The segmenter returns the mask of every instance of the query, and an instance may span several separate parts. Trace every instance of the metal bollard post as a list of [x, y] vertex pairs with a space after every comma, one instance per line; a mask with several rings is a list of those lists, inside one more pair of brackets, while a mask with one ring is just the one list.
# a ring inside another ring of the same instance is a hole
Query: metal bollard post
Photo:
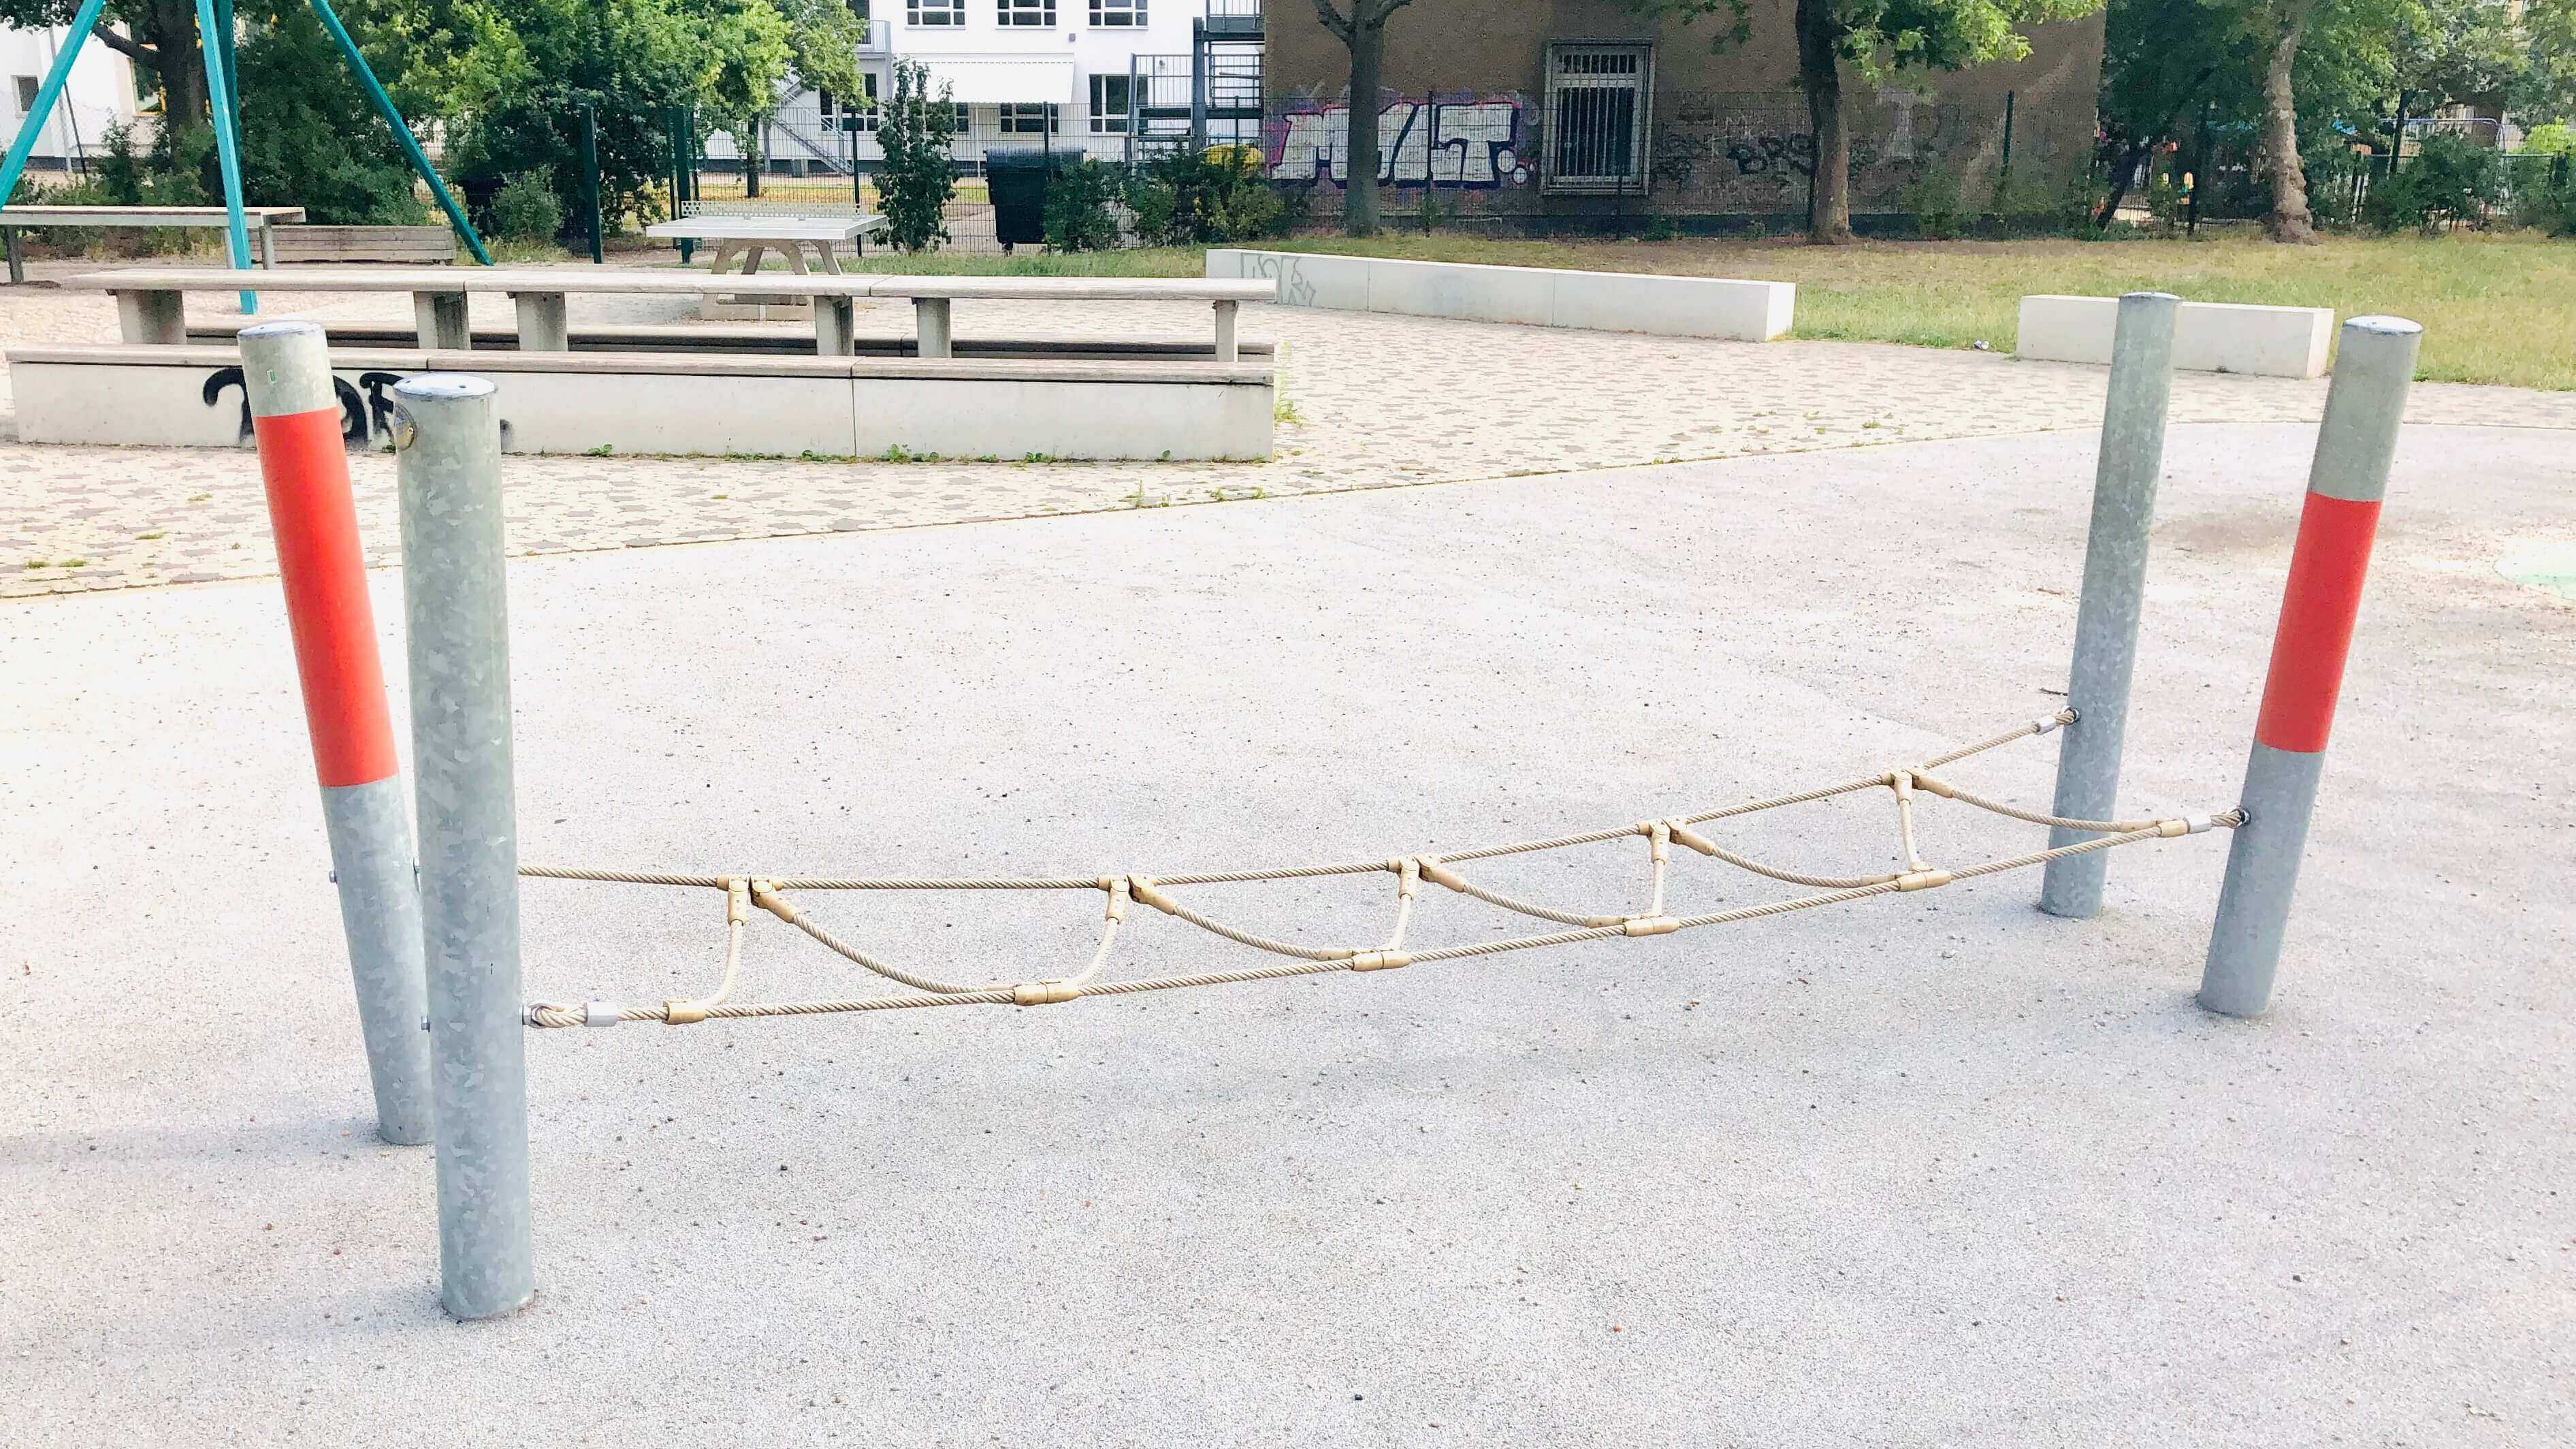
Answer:
[[[2052, 814], [2092, 820], [2115, 819], [2118, 785], [2171, 382], [2171, 350], [2179, 299], [2164, 293], [2136, 292], [2120, 298], [2070, 675], [2068, 702], [2078, 716], [2063, 734]], [[2045, 867], [2039, 908], [2063, 917], [2091, 917], [2100, 911], [2108, 860], [2107, 851], [2051, 859]], [[2051, 848], [2097, 838], [2091, 833], [2052, 827]]]
[[431, 1049], [436, 1076], [437, 1182], [443, 1300], [449, 1312], [464, 1320], [498, 1316], [522, 1307], [535, 1292], [531, 1237], [503, 522], [495, 386], [481, 378], [427, 373], [395, 384], [394, 394]]
[[421, 932], [408, 806], [404, 800], [359, 536], [341, 420], [323, 329], [312, 322], [256, 324], [239, 332], [240, 355], [299, 672], [381, 1137], [391, 1144], [428, 1143], [433, 1125]]
[[2399, 318], [2367, 316], [2345, 322], [2312, 467], [2240, 802], [2248, 818], [2234, 833], [2198, 1000], [2213, 1013], [2255, 1016], [2268, 1006], [2391, 462], [2421, 336], [2419, 324]]

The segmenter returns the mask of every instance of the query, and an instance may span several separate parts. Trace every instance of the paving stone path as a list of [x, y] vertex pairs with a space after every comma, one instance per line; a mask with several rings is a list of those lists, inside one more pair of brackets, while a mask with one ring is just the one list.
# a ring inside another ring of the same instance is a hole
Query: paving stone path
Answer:
[[[1246, 331], [1277, 338], [1285, 382], [1276, 458], [1264, 463], [1113, 463], [522, 457], [507, 464], [512, 549], [539, 554], [1153, 507], [1926, 439], [2095, 427], [2106, 371], [1974, 352], [1834, 341], [1748, 344], [1266, 307], [1247, 308]], [[194, 582], [270, 574], [274, 567], [255, 456], [247, 451], [33, 446], [0, 442], [0, 597]], [[1183, 304], [1102, 305], [958, 303], [960, 335], [1200, 336], [1206, 310]], [[2326, 382], [2185, 373], [2175, 379], [2175, 422], [2314, 420], [2321, 411]], [[2576, 394], [2421, 383], [2408, 410], [2415, 422], [2576, 429]], [[0, 290], [0, 345], [115, 340], [114, 308], [104, 295], [38, 286]], [[396, 563], [392, 460], [369, 454], [352, 460], [362, 528], [372, 563]], [[290, 316], [406, 321], [407, 297], [296, 295]], [[667, 320], [680, 314], [666, 300], [575, 298], [575, 322]], [[899, 336], [911, 328], [910, 306], [880, 303], [862, 310], [862, 330]], [[508, 325], [507, 299], [477, 298], [477, 323]]]

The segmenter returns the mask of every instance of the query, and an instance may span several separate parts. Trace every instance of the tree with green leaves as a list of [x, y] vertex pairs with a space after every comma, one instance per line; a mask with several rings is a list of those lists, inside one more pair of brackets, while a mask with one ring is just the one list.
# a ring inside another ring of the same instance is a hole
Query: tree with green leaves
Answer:
[[[1954, 71], [1989, 62], [2019, 60], [2030, 52], [2024, 29], [2037, 23], [2078, 18], [2102, 8], [2103, 0], [1795, 0], [1792, 25], [1815, 145], [1810, 242], [1838, 245], [1853, 240], [1850, 218], [1851, 143], [1842, 100], [1842, 68], [1847, 64], [1864, 80], [1880, 83], [1908, 72]], [[1722, 50], [1751, 38], [1751, 0], [1626, 0], [1633, 9], [1651, 17], [1689, 23], [1706, 17], [1723, 20], [1712, 43]]]
[[1324, 27], [1344, 44], [1351, 58], [1345, 149], [1344, 231], [1354, 237], [1373, 235], [1378, 228], [1380, 149], [1378, 136], [1384, 28], [1392, 14], [1411, 0], [1349, 0], [1347, 13], [1330, 0], [1311, 0]]
[[898, 60], [892, 69], [891, 93], [880, 107], [877, 137], [883, 157], [875, 180], [886, 218], [888, 241], [904, 251], [919, 252], [948, 239], [944, 210], [954, 194], [957, 172], [952, 150], [957, 120], [952, 88], [943, 82], [936, 97], [929, 95], [929, 69], [918, 61]]
[[[92, 39], [130, 58], [145, 75], [144, 84], [157, 85], [163, 95], [165, 120], [182, 129], [209, 123], [210, 114], [194, 0], [110, 0]], [[0, 23], [21, 29], [68, 26], [79, 8], [79, 0], [0, 0]]]

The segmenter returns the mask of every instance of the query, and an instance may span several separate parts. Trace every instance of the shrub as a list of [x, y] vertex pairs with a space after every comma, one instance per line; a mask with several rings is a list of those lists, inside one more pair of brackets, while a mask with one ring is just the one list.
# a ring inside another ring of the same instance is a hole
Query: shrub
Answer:
[[490, 207], [494, 232], [505, 240], [534, 243], [554, 241], [563, 230], [565, 215], [561, 201], [555, 195], [548, 175], [530, 170], [506, 178], [495, 193]]
[[1957, 172], [1938, 160], [1927, 164], [1902, 192], [1902, 204], [1915, 220], [1918, 233], [1927, 238], [1944, 240], [1958, 238], [1967, 219], [1961, 200], [1962, 180]]
[[950, 149], [956, 126], [951, 87], [943, 83], [935, 100], [927, 95], [928, 70], [921, 62], [898, 60], [893, 67], [892, 93], [881, 109], [877, 136], [884, 158], [876, 174], [876, 185], [888, 223], [888, 240], [903, 251], [918, 252], [948, 239], [944, 209], [955, 193], [956, 167]]
[[1049, 179], [1044, 222], [1047, 247], [1058, 252], [1113, 250], [1119, 246], [1119, 225], [1111, 206], [1120, 198], [1119, 172], [1106, 164], [1086, 158], [1059, 165]]
[[1219, 146], [1202, 153], [1180, 152], [1152, 163], [1129, 196], [1140, 236], [1151, 243], [1165, 245], [1222, 245], [1274, 235], [1284, 226], [1286, 206], [1265, 177], [1260, 152], [1247, 146]]
[[427, 220], [407, 157], [356, 82], [308, 6], [282, 7], [271, 21], [250, 27], [238, 51], [242, 109], [241, 165], [245, 198], [253, 204], [301, 205], [317, 224], [417, 224]]
[[2430, 231], [2445, 223], [2483, 224], [2490, 210], [2503, 198], [2506, 184], [2500, 153], [2446, 132], [2426, 137], [2416, 156], [2373, 186], [2361, 209], [2363, 223], [2385, 232], [2412, 227]]

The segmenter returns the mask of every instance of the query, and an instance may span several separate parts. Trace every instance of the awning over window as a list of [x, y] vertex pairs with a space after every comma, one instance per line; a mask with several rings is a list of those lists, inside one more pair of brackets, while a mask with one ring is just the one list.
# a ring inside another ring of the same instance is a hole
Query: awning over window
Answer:
[[1070, 59], [970, 56], [913, 55], [905, 58], [921, 61], [929, 70], [928, 92], [936, 98], [943, 83], [952, 88], [953, 101], [972, 104], [1017, 103], [1069, 103], [1074, 100], [1075, 70]]

